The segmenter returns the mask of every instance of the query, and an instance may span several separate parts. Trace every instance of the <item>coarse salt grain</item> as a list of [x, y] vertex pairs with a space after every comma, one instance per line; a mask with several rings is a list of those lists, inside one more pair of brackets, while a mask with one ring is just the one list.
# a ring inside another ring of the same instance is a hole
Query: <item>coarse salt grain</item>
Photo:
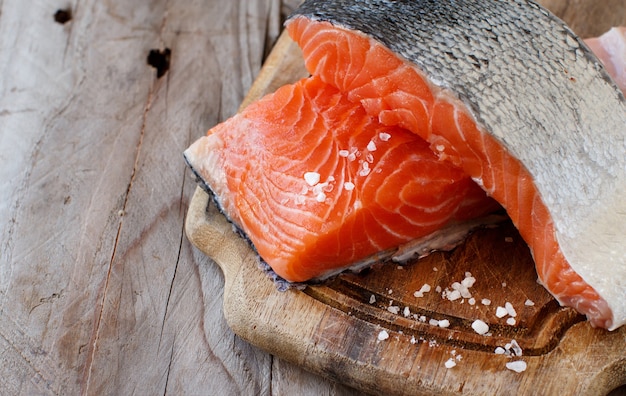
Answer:
[[398, 314], [400, 309], [398, 306], [390, 306], [386, 309], [390, 312], [394, 314]]
[[411, 314], [409, 307], [405, 307], [403, 311], [404, 318], [405, 317], [409, 317]]
[[430, 319], [429, 322], [429, 324], [433, 326], [437, 326], [439, 325], [439, 321], [436, 319]]
[[338, 154], [340, 157], [344, 157], [345, 158], [349, 156], [350, 152], [347, 150], [339, 150]]
[[451, 325], [450, 324], [449, 320], [445, 319], [438, 321], [438, 326], [442, 328], [447, 328]]
[[451, 301], [454, 301], [459, 299], [460, 297], [461, 299], [461, 292], [458, 290], [453, 290], [446, 293], [444, 293], [444, 297]]
[[473, 298], [469, 298], [468, 303], [471, 305], [475, 305], [476, 303], [476, 302], [475, 298], [471, 297]]
[[505, 350], [504, 348], [500, 347], [496, 347], [494, 351], [494, 353], [500, 355], [504, 355], [506, 351]]
[[370, 170], [369, 166], [368, 162], [363, 162], [362, 165], [362, 169], [358, 172], [359, 176], [365, 177], [366, 176], [371, 172], [371, 168]]
[[488, 298], [483, 298], [481, 301], [482, 304], [486, 306], [489, 306], [491, 304], [491, 300], [487, 299]]
[[376, 151], [377, 148], [375, 142], [370, 140], [367, 146], [367, 150], [372, 151]]
[[322, 192], [321, 192], [317, 194], [316, 199], [317, 202], [324, 202], [326, 199], [326, 194], [325, 194]]
[[385, 142], [389, 140], [391, 137], [392, 136], [388, 133], [382, 132], [380, 133], [379, 134], [379, 138], [380, 140]]
[[456, 366], [456, 362], [455, 362], [454, 358], [450, 358], [444, 363], [445, 367], [449, 369], [454, 367]]
[[431, 290], [431, 286], [428, 284], [423, 284], [419, 291], [415, 291], [413, 295], [416, 297], [423, 297], [424, 295], [424, 293], [432, 291]]
[[517, 323], [516, 322], [515, 318], [511, 317], [509, 317], [508, 319], [507, 317], [506, 323], [511, 326], [513, 326]]
[[389, 338], [389, 335], [387, 331], [385, 330], [381, 330], [378, 335], [378, 337], [377, 337], [379, 341], [383, 341]]
[[309, 186], [313, 186], [320, 182], [320, 174], [316, 172], [307, 172], [304, 174], [304, 178], [306, 182]]
[[510, 341], [512, 342], [506, 344], [505, 347], [506, 351], [508, 351], [512, 353], [516, 356], [522, 356], [523, 352], [521, 347], [519, 345], [515, 339], [514, 339]]
[[316, 183], [318, 184], [314, 185], [312, 191], [314, 195], [317, 195], [321, 193], [324, 189], [325, 183]]
[[534, 306], [535, 304], [532, 300], [528, 299], [525, 302], [525, 306]]
[[520, 361], [515, 361], [507, 362], [506, 364], [506, 368], [515, 372], [520, 373], [526, 370], [527, 366], [526, 362], [522, 360], [518, 360]]
[[352, 191], [355, 187], [354, 183], [350, 182], [344, 182], [344, 189], [348, 191]]
[[467, 288], [470, 288], [475, 284], [476, 280], [474, 277], [470, 276], [467, 276], [461, 283], [462, 285]]
[[496, 309], [496, 314], [495, 312], [496, 317], [501, 318], [505, 317], [508, 313], [507, 309], [503, 307], [499, 306]]
[[489, 326], [484, 322], [478, 319], [473, 322], [471, 326], [473, 330], [477, 333], [482, 335], [486, 334], [489, 330]]
[[376, 302], [376, 298], [374, 294], [373, 293], [370, 297], [369, 302], [370, 304], [374, 304]]
[[507, 311], [508, 315], [509, 315], [512, 317], [516, 317], [517, 314], [516, 311], [513, 306], [510, 302], [506, 302], [505, 304], [505, 308]]

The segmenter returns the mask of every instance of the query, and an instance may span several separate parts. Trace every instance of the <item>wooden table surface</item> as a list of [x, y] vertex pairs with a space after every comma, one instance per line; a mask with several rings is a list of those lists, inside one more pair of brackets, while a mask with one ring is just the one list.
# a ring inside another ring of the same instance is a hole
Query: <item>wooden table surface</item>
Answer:
[[[114, 0], [0, 0], [0, 361], [0, 394], [135, 394], [354, 395], [356, 391], [306, 372], [242, 341], [228, 328], [222, 313], [223, 276], [220, 269], [187, 241], [183, 228], [186, 208], [197, 184], [183, 162], [182, 151], [214, 124], [234, 114], [281, 29], [282, 19], [298, 1], [262, 0], [217, 1], [169, 0], [136, 1]], [[566, 19], [582, 35], [597, 35], [613, 25], [625, 24], [623, 0], [542, 1]], [[584, 26], [586, 12], [602, 12], [603, 26]]]

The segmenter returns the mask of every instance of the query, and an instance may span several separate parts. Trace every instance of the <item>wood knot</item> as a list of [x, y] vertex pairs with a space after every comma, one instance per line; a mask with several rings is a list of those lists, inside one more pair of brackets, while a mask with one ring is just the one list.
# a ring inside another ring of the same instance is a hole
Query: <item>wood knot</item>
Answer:
[[171, 51], [168, 47], [163, 50], [153, 49], [149, 52], [147, 59], [147, 64], [153, 67], [157, 70], [157, 78], [160, 78], [169, 70]]
[[68, 22], [72, 19], [72, 13], [71, 9], [58, 9], [54, 15], [54, 21], [60, 24], [64, 24]]

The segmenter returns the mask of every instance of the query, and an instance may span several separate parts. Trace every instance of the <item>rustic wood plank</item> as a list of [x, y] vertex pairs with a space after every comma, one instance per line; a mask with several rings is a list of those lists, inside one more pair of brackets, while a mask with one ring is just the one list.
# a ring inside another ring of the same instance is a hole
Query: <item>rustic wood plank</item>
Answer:
[[[213, 389], [232, 394], [270, 394], [271, 357], [240, 340], [228, 327], [221, 312], [222, 274], [206, 257], [191, 249], [181, 232], [186, 205], [195, 186], [182, 161], [181, 150], [212, 125], [234, 113], [259, 70], [264, 52], [278, 35], [280, 3], [271, 1], [198, 4], [190, 1], [160, 1], [143, 4], [89, 1], [71, 4], [72, 18], [64, 24], [54, 22], [54, 4], [7, 1], [2, 3], [0, 66], [4, 67], [1, 82], [0, 213], [2, 254], [0, 264], [0, 354], [4, 363], [0, 369], [0, 388], [12, 394], [37, 394], [157, 392], [192, 393]], [[171, 49], [171, 67], [160, 80], [145, 62], [150, 49]]]
[[[14, 1], [2, 3], [2, 105], [3, 121], [1, 209], [2, 227], [2, 308], [1, 313], [2, 337], [11, 347], [3, 353], [2, 385], [23, 393], [67, 393], [76, 389], [88, 356], [89, 342], [120, 220], [118, 216], [131, 173], [139, 126], [145, 103], [137, 98], [146, 97], [153, 77], [137, 66], [144, 61], [143, 49], [110, 45], [124, 29], [112, 19], [107, 26], [97, 21], [104, 10], [95, 3], [76, 10], [78, 15], [68, 24], [62, 26], [54, 21], [55, 6], [45, 2], [27, 3]], [[126, 100], [119, 100], [119, 90], [129, 88], [127, 81], [132, 81]], [[13, 366], [26, 367], [22, 375], [11, 375]]]
[[132, 183], [124, 210], [124, 218], [110, 272], [100, 324], [94, 338], [95, 347], [85, 386], [89, 394], [128, 393], [195, 393], [203, 389], [232, 394], [264, 394], [269, 390], [270, 357], [236, 338], [223, 320], [214, 299], [220, 296], [221, 281], [217, 270], [203, 258], [190, 250], [182, 235], [182, 221], [188, 196], [193, 188], [179, 153], [211, 124], [232, 114], [254, 78], [262, 60], [266, 31], [271, 21], [270, 14], [274, 3], [251, 2], [231, 2], [219, 11], [204, 8], [202, 4], [164, 2], [158, 32], [158, 46], [172, 50], [170, 71], [153, 85], [143, 123]]
[[[15, 394], [137, 393], [310, 394], [359, 394], [351, 389], [326, 380], [253, 348], [233, 334], [221, 313], [224, 278], [219, 268], [188, 244], [182, 233], [183, 217], [195, 186], [181, 159], [182, 149], [214, 124], [235, 113], [280, 29], [280, 11], [289, 12], [298, 1], [269, 0], [222, 2], [196, 2], [188, 0], [157, 0], [149, 2], [74, 0], [64, 2], [4, 0], [0, 4], [0, 249], [0, 393]], [[159, 79], [145, 61], [150, 50], [171, 49], [170, 69]], [[573, 11], [584, 22], [579, 6], [603, 7], [596, 2], [579, 0], [565, 3], [553, 1], [563, 15]], [[71, 10], [71, 18], [62, 25], [53, 18], [58, 9]]]

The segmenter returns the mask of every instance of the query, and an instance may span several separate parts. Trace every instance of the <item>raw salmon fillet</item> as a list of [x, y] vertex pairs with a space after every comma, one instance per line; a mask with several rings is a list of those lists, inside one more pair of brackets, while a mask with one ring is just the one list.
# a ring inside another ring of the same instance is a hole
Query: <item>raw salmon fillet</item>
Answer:
[[537, 5], [526, 1], [500, 2], [495, 6], [470, 1], [448, 2], [390, 2], [371, 0], [356, 2], [307, 0], [287, 22], [287, 30], [302, 49], [308, 72], [337, 88], [353, 103], [360, 103], [369, 115], [377, 117], [382, 125], [402, 127], [425, 139], [440, 159], [459, 167], [503, 206], [531, 249], [540, 281], [561, 304], [573, 307], [587, 316], [593, 326], [614, 329], [626, 323], [626, 161], [626, 109], [624, 97], [586, 47], [561, 23]]
[[[293, 283], [323, 278], [357, 265], [366, 265], [392, 254], [398, 246], [492, 212], [500, 207], [459, 168], [438, 159], [423, 139], [399, 126], [384, 126], [376, 117], [368, 116], [362, 104], [349, 101], [339, 90], [314, 76], [283, 87], [249, 106], [237, 115], [213, 128], [185, 151], [186, 160], [203, 181], [223, 212], [249, 239], [260, 256], [281, 277]], [[446, 239], [443, 232], [444, 239], [426, 248], [450, 248], [462, 238]]]

